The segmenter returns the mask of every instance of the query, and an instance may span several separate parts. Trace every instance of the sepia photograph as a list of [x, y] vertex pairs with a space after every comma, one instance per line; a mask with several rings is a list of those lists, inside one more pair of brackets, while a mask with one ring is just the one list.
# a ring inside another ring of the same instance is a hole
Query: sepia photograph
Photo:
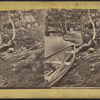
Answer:
[[45, 27], [46, 27], [45, 32], [45, 66], [44, 73], [45, 85], [46, 87], [55, 88], [81, 88], [100, 87], [100, 10], [98, 9], [48, 9], [46, 18]]
[[45, 89], [52, 88], [81, 88], [100, 87], [100, 67], [100, 30], [100, 10], [98, 9], [33, 9], [29, 10], [16, 10], [4, 11], [0, 11], [0, 88], [19, 89], [28, 89], [41, 88]]
[[30, 10], [14, 10], [4, 11], [0, 11], [0, 88], [11, 88], [9, 89], [15, 88], [13, 89], [20, 88], [41, 88], [41, 85], [44, 81], [44, 74], [43, 76], [44, 70], [45, 61], [44, 50], [44, 37], [43, 37], [45, 30], [44, 31], [45, 27], [45, 10], [39, 9], [32, 9]]
[[87, 98], [100, 98], [100, 2], [96, 1], [92, 2], [92, 1], [50, 1], [18, 1], [1, 1], [0, 4], [0, 98], [7, 99], [12, 98], [17, 99], [21, 98], [42, 99], [48, 98], [61, 99], [71, 99], [76, 98], [74, 99], [80, 98], [78, 99]]

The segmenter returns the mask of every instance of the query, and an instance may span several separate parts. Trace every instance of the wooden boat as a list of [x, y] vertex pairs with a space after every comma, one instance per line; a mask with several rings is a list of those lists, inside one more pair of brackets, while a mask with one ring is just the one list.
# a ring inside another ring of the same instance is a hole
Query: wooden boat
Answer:
[[51, 87], [59, 80], [63, 77], [66, 72], [68, 72], [68, 71], [71, 67], [72, 64], [74, 60], [75, 54], [74, 49], [74, 45], [71, 45], [71, 46], [64, 48], [51, 55], [49, 55], [49, 56], [45, 58], [45, 63], [46, 61], [45, 66], [44, 76], [46, 81], [45, 87]]
[[45, 87], [51, 87], [59, 80], [64, 76], [64, 74], [68, 72], [72, 65], [74, 61], [77, 50], [78, 52], [78, 48], [76, 48], [76, 47], [81, 45], [82, 43], [82, 37], [81, 32], [74, 32], [69, 34], [68, 34], [63, 37], [54, 36], [46, 37], [45, 38], [45, 66], [44, 77], [46, 81], [46, 83]]

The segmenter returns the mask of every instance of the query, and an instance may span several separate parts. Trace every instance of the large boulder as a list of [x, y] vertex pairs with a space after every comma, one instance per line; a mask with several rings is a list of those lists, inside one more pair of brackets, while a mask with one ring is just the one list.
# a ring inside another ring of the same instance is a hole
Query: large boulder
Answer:
[[75, 44], [76, 45], [81, 45], [83, 43], [82, 36], [81, 32], [71, 31], [73, 32], [71, 32], [68, 34], [64, 35], [64, 38], [62, 38], [66, 41], [69, 41]]

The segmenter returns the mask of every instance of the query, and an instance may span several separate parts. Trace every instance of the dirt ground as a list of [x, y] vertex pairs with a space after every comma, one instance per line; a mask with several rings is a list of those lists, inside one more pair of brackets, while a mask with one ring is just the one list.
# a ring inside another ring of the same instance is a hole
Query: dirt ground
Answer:
[[43, 74], [44, 58], [44, 52], [43, 48], [39, 47], [41, 48], [38, 48], [34, 50], [19, 51], [11, 53], [4, 52], [0, 53], [0, 87], [3, 88], [39, 88], [37, 87], [42, 88], [38, 86], [44, 81]]
[[62, 78], [52, 87], [66, 87], [64, 88], [69, 87], [100, 87], [100, 49], [99, 49], [95, 50], [95, 51], [91, 53], [87, 52], [89, 51], [83, 52], [78, 55], [77, 56], [74, 63], [72, 67], [63, 77], [64, 78]]

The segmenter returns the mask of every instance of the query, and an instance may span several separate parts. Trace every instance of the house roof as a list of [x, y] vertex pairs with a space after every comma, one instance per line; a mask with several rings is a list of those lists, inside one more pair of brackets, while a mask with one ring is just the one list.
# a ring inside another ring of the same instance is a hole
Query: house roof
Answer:
[[[22, 24], [23, 23], [25, 23], [36, 22], [35, 18], [31, 15], [27, 15], [23, 17], [21, 17]], [[3, 26], [5, 24], [9, 24], [10, 22], [8, 18], [7, 18], [5, 22], [5, 20], [1, 22], [3, 22]]]
[[27, 15], [27, 16], [21, 18], [21, 21], [27, 23], [32, 22], [36, 22], [35, 18], [31, 15]]

